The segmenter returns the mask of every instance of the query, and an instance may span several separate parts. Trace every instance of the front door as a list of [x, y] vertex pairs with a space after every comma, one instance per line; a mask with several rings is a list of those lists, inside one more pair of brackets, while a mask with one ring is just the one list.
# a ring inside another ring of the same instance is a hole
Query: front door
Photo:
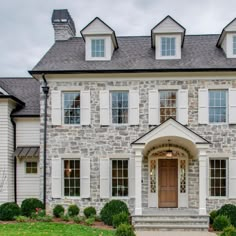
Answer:
[[158, 189], [159, 208], [177, 208], [178, 206], [178, 160], [176, 159], [159, 159], [158, 166], [158, 180], [159, 178], [158, 184], [159, 188]]

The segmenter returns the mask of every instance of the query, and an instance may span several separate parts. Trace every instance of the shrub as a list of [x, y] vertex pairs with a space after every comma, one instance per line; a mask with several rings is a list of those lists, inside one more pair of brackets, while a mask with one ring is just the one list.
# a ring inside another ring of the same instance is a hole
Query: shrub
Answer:
[[113, 216], [118, 214], [122, 212], [126, 212], [128, 214], [129, 212], [127, 206], [123, 201], [117, 200], [111, 200], [111, 201], [105, 204], [100, 213], [101, 219], [104, 223], [108, 225], [112, 225]]
[[19, 206], [16, 203], [10, 202], [6, 203], [5, 203], [0, 206], [0, 220], [6, 221], [9, 220], [14, 220], [14, 217], [16, 217], [20, 215], [20, 210]]
[[88, 207], [84, 209], [84, 214], [86, 217], [87, 218], [91, 217], [92, 216], [96, 216], [96, 209], [93, 207]]
[[40, 208], [36, 208], [36, 212], [34, 212], [31, 214], [31, 218], [33, 219], [37, 219], [39, 217], [44, 217], [46, 215], [46, 211]]
[[232, 225], [230, 226], [225, 228], [222, 234], [220, 235], [223, 236], [236, 236], [236, 230]]
[[225, 229], [226, 227], [230, 226], [231, 222], [230, 224], [230, 220], [227, 216], [221, 215], [220, 215], [216, 217], [213, 223], [213, 229], [217, 231], [221, 231]]
[[122, 224], [119, 226], [118, 227], [115, 233], [115, 236], [135, 236], [135, 234], [131, 225], [123, 224]]
[[52, 216], [48, 215], [44, 215], [46, 216], [39, 216], [35, 219], [38, 221], [43, 222], [51, 222], [52, 220]]
[[53, 208], [53, 215], [57, 218], [59, 218], [61, 214], [64, 214], [65, 210], [63, 206], [59, 204], [57, 205]]
[[73, 219], [74, 223], [80, 224], [79, 223], [81, 222], [81, 218], [78, 216], [74, 216]]
[[65, 214], [61, 214], [60, 217], [62, 220], [67, 222], [70, 221], [70, 218], [68, 214], [63, 215]]
[[112, 223], [114, 228], [116, 228], [121, 224], [129, 224], [129, 216], [126, 212], [122, 212], [118, 214], [113, 216], [113, 220]]
[[70, 217], [77, 216], [78, 215], [80, 210], [78, 206], [76, 205], [70, 205], [68, 208], [68, 214]]
[[89, 226], [93, 225], [95, 221], [95, 218], [93, 217], [91, 217], [85, 220], [85, 224]]
[[18, 215], [20, 216], [16, 216], [15, 219], [17, 222], [27, 222], [31, 219], [29, 218], [24, 216]]
[[231, 204], [226, 204], [224, 205], [219, 209], [217, 213], [219, 214], [217, 215], [223, 215], [227, 216], [230, 220], [232, 225], [235, 227], [236, 227], [236, 206]]
[[31, 213], [36, 213], [37, 209], [38, 207], [38, 209], [42, 209], [44, 208], [43, 204], [39, 199], [35, 198], [30, 198], [26, 199], [22, 202], [21, 207], [21, 211], [22, 215], [29, 217], [33, 214]]
[[210, 224], [213, 224], [214, 220], [218, 215], [218, 211], [216, 210], [214, 210], [210, 212]]

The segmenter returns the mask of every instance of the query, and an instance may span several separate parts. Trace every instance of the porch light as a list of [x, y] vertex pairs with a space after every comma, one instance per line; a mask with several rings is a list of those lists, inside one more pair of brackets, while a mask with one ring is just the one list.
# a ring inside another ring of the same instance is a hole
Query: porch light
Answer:
[[171, 151], [170, 148], [170, 143], [169, 145], [170, 140], [168, 140], [168, 147], [169, 147], [167, 151], [166, 156], [167, 157], [171, 158], [173, 155], [172, 149]]

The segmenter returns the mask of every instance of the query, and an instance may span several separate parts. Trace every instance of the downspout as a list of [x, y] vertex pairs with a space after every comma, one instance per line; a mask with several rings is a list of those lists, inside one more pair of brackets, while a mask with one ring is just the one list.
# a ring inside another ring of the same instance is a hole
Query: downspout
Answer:
[[44, 130], [43, 153], [43, 201], [44, 207], [46, 210], [46, 169], [47, 151], [46, 153], [47, 147], [47, 100], [49, 91], [49, 87], [48, 86], [47, 81], [44, 74], [42, 76], [44, 82], [44, 86], [43, 84], [42, 88], [44, 95]]

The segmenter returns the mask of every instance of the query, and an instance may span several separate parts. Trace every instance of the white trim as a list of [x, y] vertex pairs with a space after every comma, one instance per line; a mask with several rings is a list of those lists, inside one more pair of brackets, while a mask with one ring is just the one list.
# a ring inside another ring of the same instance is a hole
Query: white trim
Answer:
[[0, 92], [4, 94], [5, 95], [9, 95], [4, 89], [0, 87]]

